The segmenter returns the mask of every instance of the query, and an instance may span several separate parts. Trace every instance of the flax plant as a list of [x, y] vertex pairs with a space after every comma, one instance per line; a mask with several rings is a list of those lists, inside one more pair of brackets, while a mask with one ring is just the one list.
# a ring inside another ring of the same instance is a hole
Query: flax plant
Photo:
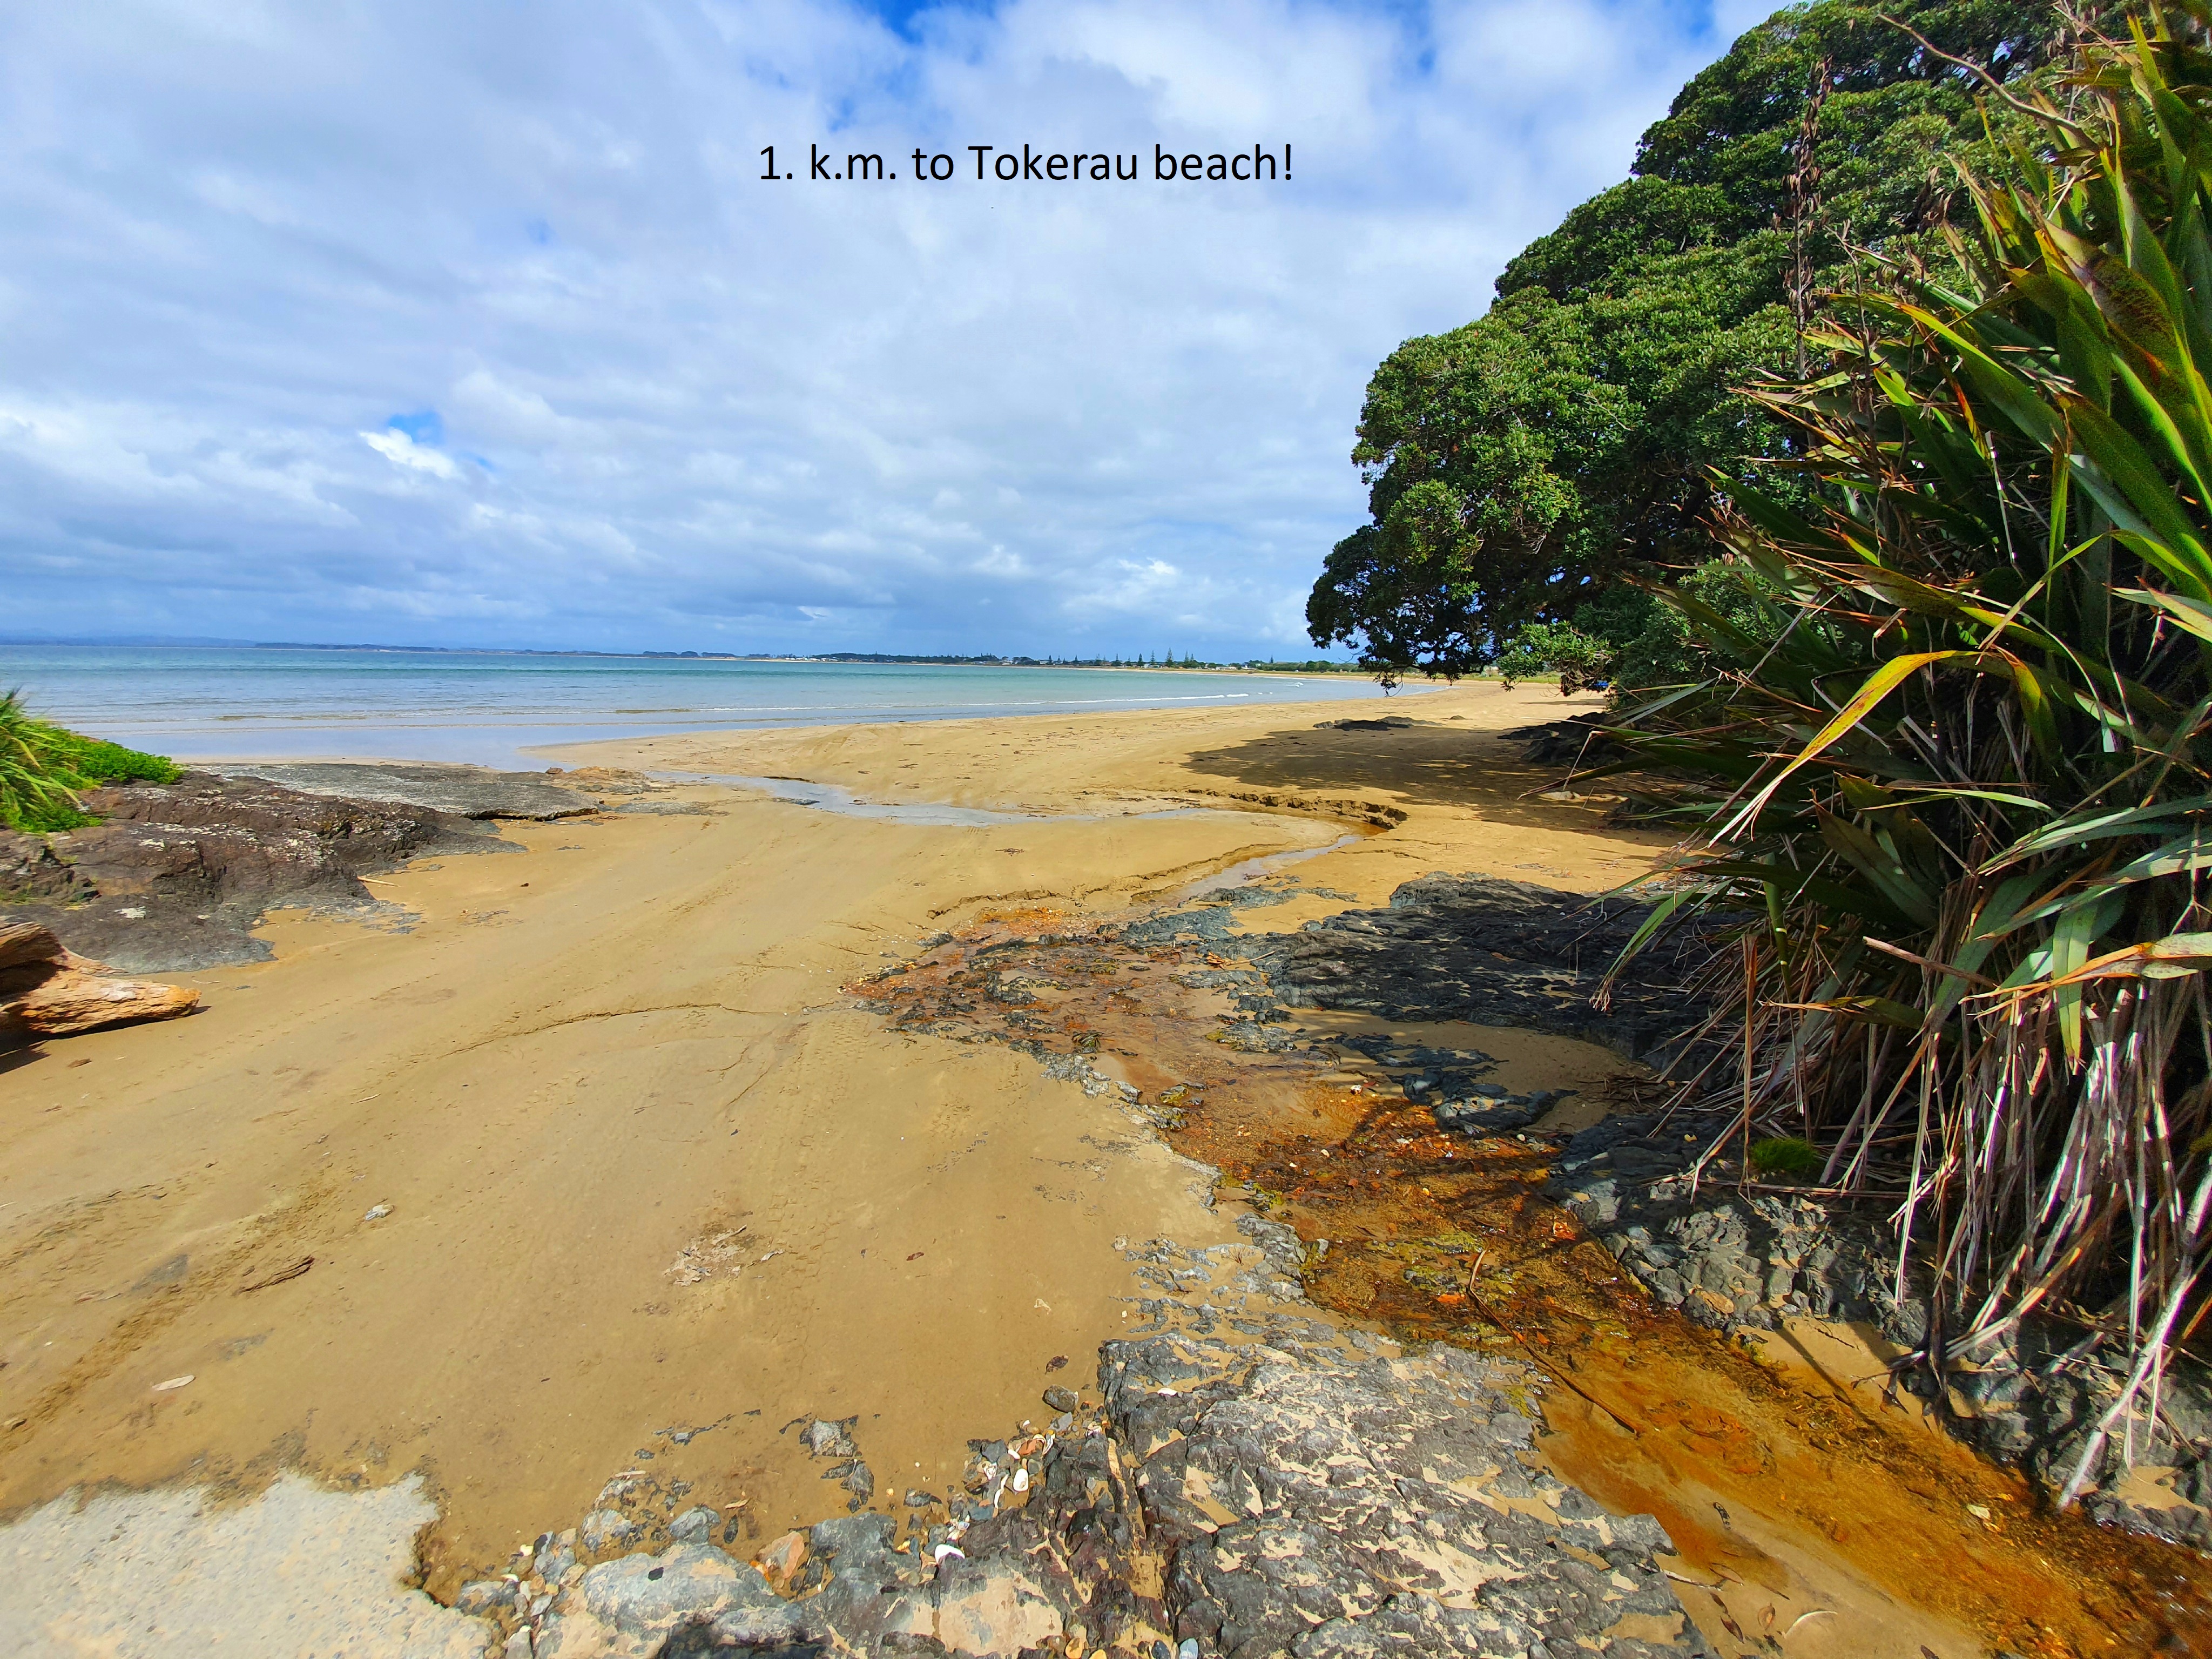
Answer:
[[18, 830], [64, 826], [86, 821], [77, 809], [76, 791], [88, 781], [71, 769], [57, 746], [58, 729], [30, 714], [24, 708], [19, 690], [0, 693], [0, 829]]
[[2121, 37], [2084, 30], [2057, 76], [2027, 96], [1989, 86], [2026, 133], [2002, 179], [1969, 179], [1976, 223], [1957, 245], [1965, 279], [1938, 283], [1900, 270], [1829, 302], [1809, 378], [1759, 389], [1756, 400], [1802, 432], [1802, 460], [1836, 506], [1807, 515], [1736, 478], [1717, 527], [1732, 570], [1767, 623], [1755, 637], [1687, 592], [1662, 590], [1723, 668], [1622, 720], [1642, 760], [1715, 778], [1683, 866], [1646, 936], [1699, 906], [1753, 916], [1716, 968], [1723, 1010], [1680, 1098], [1737, 1108], [1741, 1136], [1791, 1136], [1820, 1149], [1814, 1189], [1884, 1200], [1897, 1222], [1897, 1292], [1929, 1295], [1931, 1333], [1916, 1359], [1939, 1375], [2033, 1316], [2072, 1322], [2122, 1380], [2060, 1496], [2070, 1504], [2114, 1445], [2130, 1459], [2172, 1354], [2205, 1323], [2212, 1243], [2212, 916], [2201, 883], [2212, 861], [2212, 0], [2185, 0]]
[[67, 830], [97, 822], [82, 809], [78, 792], [100, 784], [135, 780], [171, 784], [182, 774], [168, 758], [128, 749], [114, 743], [86, 737], [30, 714], [19, 690], [0, 693], [0, 830], [35, 834]]

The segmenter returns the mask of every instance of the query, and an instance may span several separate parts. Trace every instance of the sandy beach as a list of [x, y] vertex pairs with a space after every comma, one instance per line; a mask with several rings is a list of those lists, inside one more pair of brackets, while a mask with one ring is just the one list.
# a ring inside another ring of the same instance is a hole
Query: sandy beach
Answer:
[[[186, 976], [207, 1002], [196, 1019], [93, 1035], [11, 1062], [0, 1079], [3, 1160], [0, 1505], [13, 1510], [73, 1488], [189, 1480], [246, 1492], [285, 1467], [372, 1486], [420, 1473], [441, 1509], [423, 1553], [441, 1590], [583, 1512], [604, 1481], [646, 1456], [761, 1535], [816, 1516], [830, 1494], [781, 1429], [798, 1415], [860, 1416], [866, 1452], [885, 1481], [942, 1491], [971, 1435], [1029, 1414], [1055, 1356], [1082, 1369], [1126, 1316], [1130, 1273], [1111, 1242], [1161, 1235], [1203, 1244], [1231, 1235], [1199, 1175], [1107, 1102], [1012, 1054], [888, 1034], [840, 988], [938, 932], [1007, 905], [1110, 910], [1253, 860], [1358, 841], [1298, 867], [1309, 883], [1374, 902], [1424, 868], [1486, 868], [1589, 889], [1633, 874], [1661, 838], [1599, 829], [1600, 807], [1522, 803], [1511, 747], [1474, 734], [1555, 713], [1558, 696], [1480, 686], [1413, 702], [1431, 739], [1368, 776], [1339, 763], [1371, 733], [1310, 729], [1341, 707], [968, 722], [665, 739], [563, 757], [665, 770], [803, 776], [890, 802], [931, 800], [1066, 816], [986, 827], [919, 826], [837, 815], [713, 785], [677, 792], [701, 810], [508, 827], [517, 854], [449, 858], [380, 880], [384, 926], [280, 914], [264, 927], [275, 961]], [[1268, 915], [1281, 928], [1346, 901], [1304, 900]], [[237, 1288], [312, 1255], [310, 1272], [262, 1291]], [[1372, 834], [1375, 810], [1406, 816], [1388, 836]]]
[[[1474, 684], [1382, 708], [1311, 705], [687, 735], [564, 750], [549, 766], [632, 769], [688, 780], [584, 817], [504, 825], [505, 850], [438, 856], [372, 879], [380, 908], [345, 918], [283, 911], [262, 926], [274, 960], [178, 976], [204, 997], [197, 1018], [90, 1034], [0, 1060], [0, 1516], [23, 1516], [15, 1547], [50, 1563], [77, 1547], [52, 1499], [148, 1490], [246, 1516], [274, 1502], [320, 1542], [338, 1620], [397, 1620], [380, 1551], [412, 1556], [407, 1579], [444, 1601], [631, 1480], [714, 1512], [733, 1553], [854, 1506], [909, 1516], [904, 1498], [957, 1492], [971, 1440], [1048, 1416], [1041, 1389], [1086, 1378], [1159, 1280], [1130, 1259], [1145, 1240], [1235, 1250], [1256, 1186], [1303, 1182], [1280, 1159], [1351, 1158], [1394, 1090], [1357, 1052], [1331, 1073], [1319, 1046], [1382, 1036], [1483, 1049], [1506, 1091], [1571, 1090], [1561, 1121], [1589, 1122], [1629, 1061], [1566, 1036], [1316, 1012], [1298, 1020], [1304, 1053], [1273, 1060], [1214, 1043], [1226, 996], [1131, 979], [1039, 994], [1097, 1033], [1082, 1075], [1057, 1074], [985, 1027], [968, 968], [902, 979], [934, 1012], [917, 1024], [877, 983], [930, 952], [1033, 949], [1241, 876], [1268, 878], [1275, 902], [1237, 913], [1236, 930], [1290, 935], [1438, 870], [1596, 894], [1648, 871], [1670, 838], [1607, 823], [1610, 797], [1542, 798], [1559, 775], [1499, 733], [1586, 707], [1547, 689]], [[1753, 1366], [1651, 1331], [1607, 1385], [1679, 1402], [1670, 1434], [1618, 1446], [1614, 1420], [1560, 1395], [1549, 1462], [1621, 1513], [1660, 1512], [1697, 1583], [1761, 1574], [1767, 1615], [1808, 1597], [1847, 1612], [1790, 1651], [1871, 1655], [1903, 1642], [1964, 1659], [2041, 1558], [1995, 1542], [1970, 1592], [1916, 1565], [1956, 1528], [1878, 1456], [1839, 1464]], [[1335, 1255], [1311, 1278], [1324, 1317], [1416, 1327], [1459, 1295], [1392, 1312], [1419, 1271]], [[1419, 1212], [1442, 1164], [1360, 1210], [1298, 1209], [1299, 1226], [1461, 1227]], [[1879, 1363], [1847, 1332], [1826, 1328], [1836, 1395], [1884, 1447], [1883, 1411], [1854, 1387]], [[845, 1422], [870, 1474], [863, 1493], [799, 1443], [812, 1421]], [[883, 808], [961, 808], [985, 822], [841, 811], [775, 798], [793, 779]], [[392, 1489], [382, 1538], [361, 1544], [319, 1492]], [[1947, 1444], [1945, 1480], [2010, 1504], [2014, 1488]], [[106, 1627], [59, 1591], [38, 1618], [98, 1647]], [[1817, 1519], [1855, 1492], [1884, 1527], [1853, 1532]], [[1729, 1613], [1717, 1595], [1689, 1613], [1723, 1652]], [[1202, 1121], [1159, 1111], [1186, 1088], [1209, 1091]], [[1527, 1206], [1471, 1188], [1465, 1203], [1502, 1218]], [[281, 1607], [262, 1583], [232, 1603]], [[1767, 1446], [1741, 1468], [1720, 1447]]]

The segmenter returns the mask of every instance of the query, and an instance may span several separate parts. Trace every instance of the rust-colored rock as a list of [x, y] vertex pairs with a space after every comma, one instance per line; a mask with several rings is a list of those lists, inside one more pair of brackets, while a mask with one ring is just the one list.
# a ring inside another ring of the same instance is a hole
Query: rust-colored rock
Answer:
[[783, 1534], [766, 1546], [753, 1560], [771, 1589], [780, 1595], [789, 1595], [811, 1553], [808, 1534], [795, 1530]]
[[163, 983], [110, 976], [100, 963], [70, 954], [51, 930], [33, 922], [0, 923], [0, 1043], [73, 1035], [117, 1024], [173, 1018], [191, 1012], [200, 1001], [197, 991]]

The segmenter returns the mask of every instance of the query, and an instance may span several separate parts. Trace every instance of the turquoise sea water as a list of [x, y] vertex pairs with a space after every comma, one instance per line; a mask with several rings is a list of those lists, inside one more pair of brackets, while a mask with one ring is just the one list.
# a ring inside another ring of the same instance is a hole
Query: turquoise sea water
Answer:
[[91, 734], [185, 759], [349, 758], [447, 760], [515, 768], [545, 764], [531, 748], [590, 739], [704, 730], [1381, 697], [1373, 682], [1357, 677], [706, 660], [473, 653], [221, 647], [0, 645], [0, 689], [20, 686], [34, 711]]

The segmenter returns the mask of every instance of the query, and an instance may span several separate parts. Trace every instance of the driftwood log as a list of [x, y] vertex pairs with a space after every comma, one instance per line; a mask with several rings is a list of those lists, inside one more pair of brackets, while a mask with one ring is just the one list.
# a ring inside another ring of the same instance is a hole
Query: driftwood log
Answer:
[[0, 923], [0, 1044], [18, 1044], [43, 1038], [73, 1035], [115, 1024], [179, 1017], [193, 1010], [200, 1001], [198, 992], [177, 986], [110, 975], [102, 964], [70, 953], [51, 929], [34, 922]]

